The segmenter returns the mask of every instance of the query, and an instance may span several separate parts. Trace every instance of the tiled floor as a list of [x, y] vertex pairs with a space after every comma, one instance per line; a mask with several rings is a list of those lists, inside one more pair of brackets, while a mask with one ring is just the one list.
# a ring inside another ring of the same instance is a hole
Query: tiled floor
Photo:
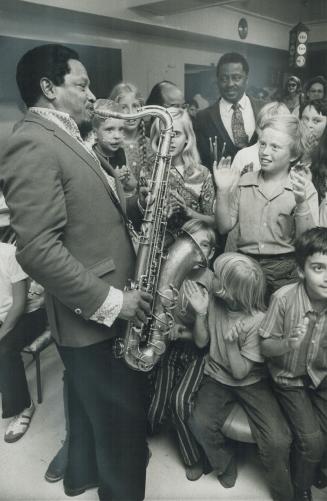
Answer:
[[[44, 394], [44, 402], [38, 406], [27, 434], [19, 441], [13, 444], [7, 444], [1, 440], [0, 445], [0, 501], [25, 501], [29, 500], [40, 501], [61, 501], [69, 499], [64, 494], [61, 482], [50, 484], [44, 481], [43, 476], [49, 461], [57, 450], [64, 433], [64, 423], [62, 401], [62, 367], [55, 349], [52, 345], [42, 355], [42, 375]], [[263, 472], [253, 448], [246, 447], [239, 462], [239, 475], [235, 488], [227, 490], [223, 489], [213, 475], [208, 475], [195, 482], [188, 481], [172, 440], [167, 434], [151, 439], [150, 444], [152, 455], [147, 473], [146, 501], [160, 500], [171, 501], [195, 500], [200, 501], [212, 500], [227, 501], [271, 501], [263, 476]], [[36, 401], [35, 373], [34, 364], [27, 369], [32, 396]], [[94, 501], [98, 499], [95, 488], [75, 499]], [[313, 489], [314, 501], [327, 500], [327, 489], [320, 491]], [[0, 421], [0, 435], [5, 434], [6, 421]]]

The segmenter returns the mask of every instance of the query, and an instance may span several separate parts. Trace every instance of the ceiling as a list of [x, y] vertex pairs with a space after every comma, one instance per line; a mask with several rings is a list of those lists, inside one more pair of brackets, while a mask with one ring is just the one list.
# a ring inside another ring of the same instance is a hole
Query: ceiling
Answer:
[[171, 15], [185, 11], [189, 11], [202, 9], [214, 6], [220, 6], [230, 9], [239, 11], [244, 15], [253, 15], [291, 25], [295, 24], [299, 21], [306, 23], [327, 22], [327, 0], [215, 0], [132, 0], [130, 3], [132, 9], [141, 12], [145, 12], [149, 14], [158, 16]]

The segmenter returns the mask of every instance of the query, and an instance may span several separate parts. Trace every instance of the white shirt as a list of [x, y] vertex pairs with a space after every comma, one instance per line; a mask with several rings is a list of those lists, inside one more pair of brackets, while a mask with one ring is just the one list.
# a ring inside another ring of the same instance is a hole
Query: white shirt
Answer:
[[[243, 117], [245, 131], [248, 137], [249, 141], [253, 135], [256, 126], [254, 113], [249, 97], [245, 94], [243, 94], [242, 98], [238, 101]], [[228, 133], [232, 141], [234, 142], [231, 125], [231, 121], [234, 110], [233, 109], [233, 103], [228, 102], [222, 97], [219, 102], [219, 106], [221, 118], [224, 126]]]
[[15, 256], [16, 252], [16, 247], [12, 244], [0, 242], [0, 321], [4, 321], [13, 303], [13, 298], [12, 285], [26, 279], [27, 276], [18, 263]]

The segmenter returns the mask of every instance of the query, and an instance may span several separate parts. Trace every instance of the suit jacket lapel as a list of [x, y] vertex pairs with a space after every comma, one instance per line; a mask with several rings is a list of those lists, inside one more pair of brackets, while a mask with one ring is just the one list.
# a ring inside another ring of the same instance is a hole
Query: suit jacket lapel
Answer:
[[[117, 193], [119, 198], [120, 204], [124, 212], [126, 213], [126, 202], [124, 193], [123, 188], [119, 179], [115, 171], [105, 157], [96, 151], [95, 152], [99, 161], [106, 172], [108, 172], [115, 180], [115, 184]], [[113, 196], [115, 196], [114, 193]]]
[[84, 161], [87, 163], [101, 180], [110, 196], [111, 194], [111, 189], [105, 176], [102, 171], [100, 167], [92, 156], [79, 142], [58, 126], [52, 122], [46, 119], [31, 112], [27, 112], [25, 117], [25, 121], [30, 121], [38, 123], [42, 126], [50, 131], [52, 131], [55, 136], [64, 143], [80, 157]]

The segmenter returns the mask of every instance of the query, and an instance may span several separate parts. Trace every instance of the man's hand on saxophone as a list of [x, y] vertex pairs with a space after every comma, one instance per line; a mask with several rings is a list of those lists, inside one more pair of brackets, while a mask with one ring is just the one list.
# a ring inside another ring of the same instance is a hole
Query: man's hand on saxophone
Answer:
[[129, 291], [123, 291], [123, 302], [121, 310], [118, 316], [123, 319], [128, 320], [132, 320], [137, 327], [141, 327], [142, 323], [146, 323], [147, 318], [150, 314], [151, 310], [151, 305], [153, 301], [153, 296], [150, 294], [142, 290], [133, 290]]

